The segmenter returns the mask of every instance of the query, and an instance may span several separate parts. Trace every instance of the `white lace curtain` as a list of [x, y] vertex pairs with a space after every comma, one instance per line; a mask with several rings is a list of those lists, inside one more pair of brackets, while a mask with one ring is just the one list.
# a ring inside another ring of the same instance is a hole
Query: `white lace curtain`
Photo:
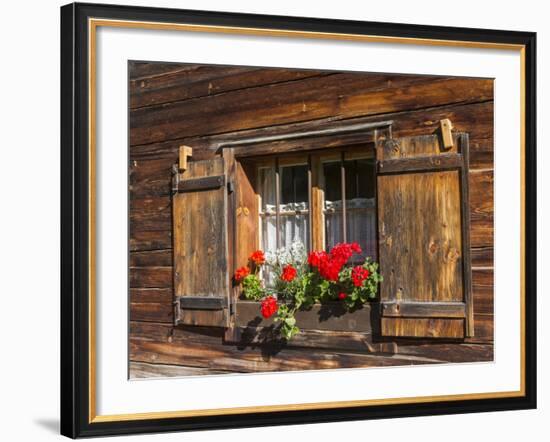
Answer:
[[[357, 241], [363, 250], [363, 257], [369, 256], [376, 260], [376, 210], [374, 198], [355, 198], [346, 200], [347, 242]], [[275, 251], [277, 247], [275, 167], [268, 167], [259, 169], [260, 192], [262, 204], [261, 212], [262, 248], [266, 251]], [[294, 201], [279, 205], [280, 222], [279, 247], [289, 247], [293, 241], [300, 240], [309, 250], [309, 204], [308, 200], [300, 201]], [[330, 249], [333, 245], [343, 241], [342, 216], [342, 200], [330, 201], [326, 200], [324, 207], [326, 249]]]

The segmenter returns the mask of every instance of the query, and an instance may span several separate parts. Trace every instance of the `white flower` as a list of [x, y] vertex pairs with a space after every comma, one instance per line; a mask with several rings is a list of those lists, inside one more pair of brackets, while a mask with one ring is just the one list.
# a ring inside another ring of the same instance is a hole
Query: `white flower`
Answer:
[[277, 257], [276, 253], [271, 250], [265, 252], [265, 256], [266, 264], [273, 267], [274, 266], [277, 264]]
[[306, 252], [305, 245], [299, 240], [294, 240], [291, 245], [290, 248], [290, 252], [292, 256], [293, 261], [296, 263], [303, 263], [306, 259]]

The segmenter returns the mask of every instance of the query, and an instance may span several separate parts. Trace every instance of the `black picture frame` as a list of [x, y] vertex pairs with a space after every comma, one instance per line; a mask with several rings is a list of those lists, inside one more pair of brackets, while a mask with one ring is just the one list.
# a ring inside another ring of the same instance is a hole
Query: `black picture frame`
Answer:
[[[72, 438], [93, 436], [276, 425], [463, 413], [536, 408], [536, 134], [536, 33], [526, 32], [335, 20], [156, 8], [74, 3], [61, 7], [61, 387], [61, 434]], [[89, 366], [89, 259], [90, 247], [87, 234], [90, 222], [89, 205], [88, 154], [89, 126], [88, 77], [89, 35], [88, 21], [91, 17], [108, 19], [268, 29], [381, 36], [520, 45], [524, 46], [524, 106], [525, 214], [524, 290], [525, 294], [524, 395], [517, 397], [502, 397], [421, 403], [409, 403], [312, 410], [280, 411], [193, 417], [179, 417], [101, 422], [90, 421]]]

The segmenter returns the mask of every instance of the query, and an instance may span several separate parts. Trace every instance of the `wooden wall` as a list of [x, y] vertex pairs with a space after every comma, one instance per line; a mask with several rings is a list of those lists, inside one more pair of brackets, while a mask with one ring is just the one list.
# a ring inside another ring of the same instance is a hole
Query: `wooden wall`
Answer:
[[[392, 365], [449, 361], [492, 360], [493, 353], [493, 81], [488, 79], [328, 72], [320, 71], [130, 62], [130, 156], [129, 160], [130, 236], [130, 344], [131, 376], [164, 376], [235, 371], [277, 370]], [[461, 343], [402, 340], [391, 342], [391, 350], [368, 354], [353, 348], [334, 350], [308, 349], [306, 339], [294, 346], [272, 349], [252, 345], [246, 346], [222, 345], [222, 330], [203, 328], [172, 328], [172, 256], [170, 184], [170, 166], [177, 161], [178, 147], [182, 144], [194, 146], [193, 159], [209, 158], [215, 154], [219, 141], [275, 129], [282, 130], [298, 123], [322, 124], [327, 121], [355, 119], [361, 121], [394, 120], [394, 137], [426, 134], [436, 132], [441, 118], [450, 118], [455, 129], [470, 133], [470, 186], [471, 242], [475, 322], [475, 337]]]

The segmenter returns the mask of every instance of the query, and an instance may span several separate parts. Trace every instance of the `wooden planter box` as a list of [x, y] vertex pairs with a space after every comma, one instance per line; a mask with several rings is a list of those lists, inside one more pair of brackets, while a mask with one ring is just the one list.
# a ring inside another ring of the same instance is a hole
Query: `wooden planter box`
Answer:
[[[347, 312], [341, 303], [333, 302], [335, 303], [315, 304], [310, 310], [298, 311], [295, 316], [298, 324], [301, 330], [315, 330], [345, 332], [358, 332], [371, 334], [373, 331], [378, 329], [379, 319], [379, 302], [366, 303], [363, 307], [352, 312]], [[238, 301], [236, 305], [236, 326], [241, 327], [267, 327], [273, 325], [273, 317], [265, 320], [260, 313], [260, 303], [252, 301]]]
[[[297, 312], [295, 316], [300, 332], [289, 341], [285, 341], [283, 345], [298, 348], [327, 349], [365, 353], [372, 353], [379, 350], [372, 345], [372, 333], [378, 333], [379, 327], [379, 302], [366, 303], [362, 308], [348, 313], [340, 303], [335, 303], [315, 304], [311, 309]], [[233, 343], [245, 346], [264, 345], [277, 347], [278, 338], [272, 334], [274, 322], [273, 318], [265, 319], [260, 315], [260, 302], [239, 300], [236, 305], [235, 327], [225, 336], [225, 342], [229, 344]]]

